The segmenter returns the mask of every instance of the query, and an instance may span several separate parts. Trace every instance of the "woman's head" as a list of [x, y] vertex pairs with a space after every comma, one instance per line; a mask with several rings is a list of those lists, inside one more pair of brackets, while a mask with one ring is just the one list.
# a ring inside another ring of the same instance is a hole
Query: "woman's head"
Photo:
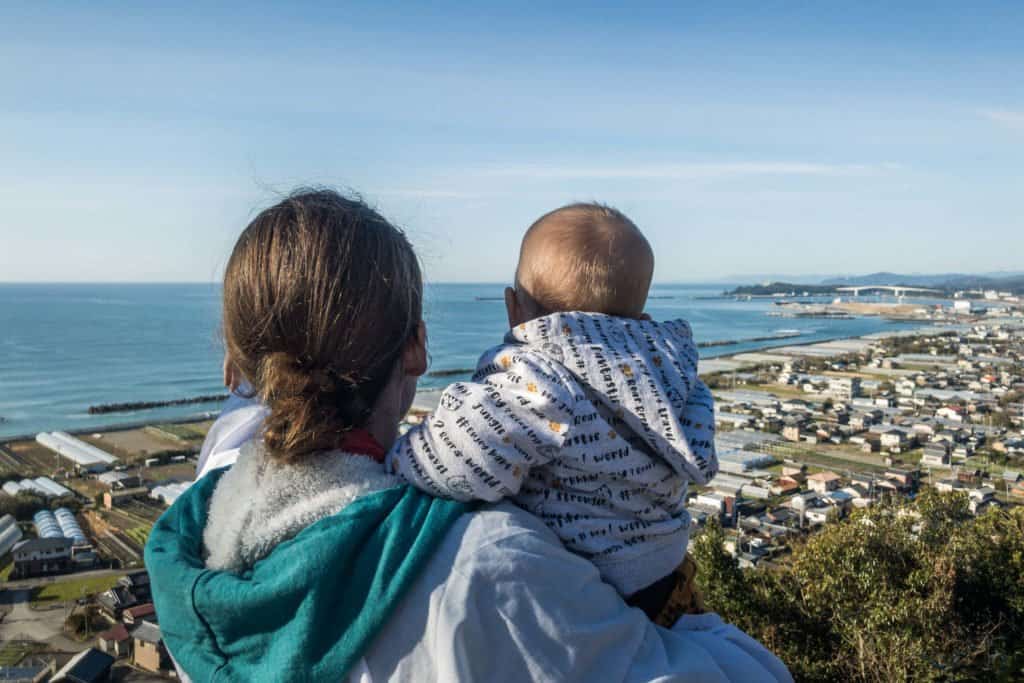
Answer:
[[260, 213], [239, 237], [227, 266], [223, 294], [224, 336], [228, 355], [270, 410], [263, 435], [270, 453], [283, 460], [337, 447], [346, 430], [367, 426], [379, 400], [401, 380], [401, 401], [410, 401], [409, 379], [423, 373], [422, 280], [417, 259], [405, 235], [364, 202], [326, 190], [300, 191]]

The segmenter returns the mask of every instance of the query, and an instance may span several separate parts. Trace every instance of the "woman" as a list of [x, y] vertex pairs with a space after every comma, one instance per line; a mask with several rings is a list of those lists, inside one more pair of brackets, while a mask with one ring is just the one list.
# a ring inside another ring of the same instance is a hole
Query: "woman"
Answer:
[[640, 610], [627, 607], [591, 564], [568, 552], [540, 521], [508, 503], [477, 508], [430, 498], [384, 472], [382, 459], [414, 397], [417, 378], [426, 371], [425, 329], [421, 319], [422, 281], [415, 256], [404, 235], [362, 202], [323, 191], [297, 194], [260, 214], [240, 237], [227, 267], [224, 286], [224, 334], [228, 353], [238, 371], [251, 382], [267, 411], [261, 439], [246, 444], [232, 469], [210, 472], [177, 501], [154, 527], [145, 553], [165, 642], [179, 665], [194, 680], [357, 680], [361, 681], [628, 680], [790, 681], [784, 666], [761, 646], [713, 615], [687, 616], [671, 630], [655, 627]]

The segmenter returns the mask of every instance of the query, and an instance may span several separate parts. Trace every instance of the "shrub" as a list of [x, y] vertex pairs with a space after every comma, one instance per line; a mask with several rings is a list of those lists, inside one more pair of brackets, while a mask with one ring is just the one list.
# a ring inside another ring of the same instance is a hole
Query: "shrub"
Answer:
[[739, 570], [735, 560], [722, 549], [722, 530], [713, 524], [695, 542], [698, 576], [707, 605], [763, 642], [788, 664], [798, 680], [900, 681], [1019, 680], [1024, 676], [1024, 508], [995, 509], [975, 519], [968, 513], [966, 496], [926, 493], [910, 508], [885, 507], [857, 513], [794, 545], [790, 560], [774, 569]]

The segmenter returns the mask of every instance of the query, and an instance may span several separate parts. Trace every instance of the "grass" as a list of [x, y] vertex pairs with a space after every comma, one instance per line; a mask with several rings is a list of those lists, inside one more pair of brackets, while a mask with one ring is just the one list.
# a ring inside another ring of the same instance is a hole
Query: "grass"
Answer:
[[[812, 445], [804, 446], [793, 443], [779, 443], [774, 445], [770, 452], [776, 457], [791, 458], [805, 463], [839, 471], [860, 471], [883, 472], [890, 468], [880, 462], [876, 463], [862, 460], [850, 460], [830, 455], [822, 450], [828, 446], [816, 448]], [[862, 457], [867, 454], [846, 453]]]
[[177, 424], [169, 423], [149, 426], [144, 429], [148, 433], [181, 442], [188, 442], [202, 440], [205, 436], [205, 430], [200, 426], [187, 423]]
[[764, 384], [759, 386], [760, 390], [768, 392], [784, 400], [789, 399], [802, 399], [808, 401], [822, 400], [822, 397], [814, 393], [805, 392], [801, 389], [792, 385], [772, 384]]
[[66, 580], [36, 588], [33, 592], [31, 602], [33, 607], [44, 606], [54, 602], [62, 602], [76, 600], [82, 597], [103, 592], [114, 586], [121, 577], [116, 575]]
[[0, 667], [12, 667], [17, 665], [28, 655], [43, 651], [45, 648], [44, 644], [24, 641], [11, 641], [0, 644]]
[[832, 470], [838, 470], [839, 472], [852, 471], [869, 471], [877, 473], [881, 473], [891, 469], [883, 464], [878, 464], [854, 461], [830, 456], [819, 452], [814, 452], [805, 454], [800, 457], [810, 464], [814, 464], [826, 466]]

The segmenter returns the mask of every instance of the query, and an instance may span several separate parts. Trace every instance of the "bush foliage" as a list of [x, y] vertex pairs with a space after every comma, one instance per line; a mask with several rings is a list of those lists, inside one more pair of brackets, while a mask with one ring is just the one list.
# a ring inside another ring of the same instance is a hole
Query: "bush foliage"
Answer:
[[994, 509], [976, 518], [968, 513], [966, 496], [927, 493], [907, 508], [885, 507], [859, 512], [796, 544], [787, 561], [767, 569], [742, 570], [722, 546], [723, 530], [711, 524], [695, 542], [698, 578], [708, 606], [764, 643], [787, 663], [798, 681], [1024, 681], [1024, 508]]

